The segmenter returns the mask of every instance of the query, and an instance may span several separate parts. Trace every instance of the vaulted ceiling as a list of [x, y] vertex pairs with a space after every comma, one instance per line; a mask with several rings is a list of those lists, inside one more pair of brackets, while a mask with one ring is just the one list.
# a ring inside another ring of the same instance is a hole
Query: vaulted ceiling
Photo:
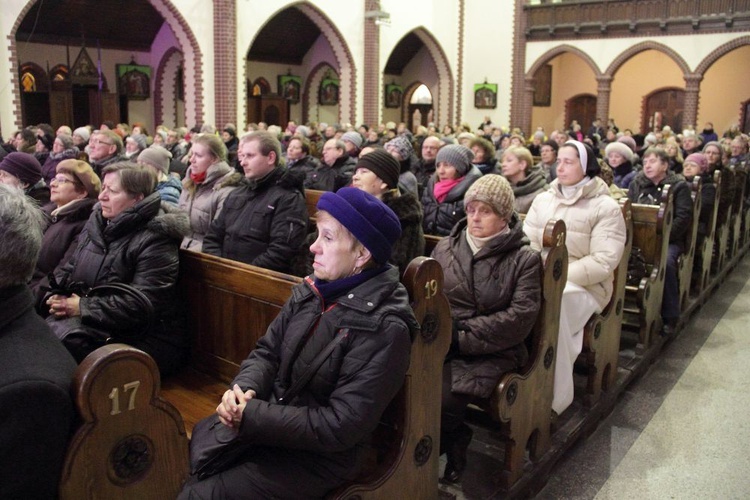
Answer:
[[87, 47], [96, 47], [97, 43], [103, 48], [138, 51], [149, 51], [156, 35], [164, 22], [162, 17], [147, 0], [43, 0], [34, 4], [20, 24], [16, 35], [17, 41], [60, 45], [81, 46], [84, 42]]
[[405, 67], [411, 60], [414, 56], [424, 45], [422, 41], [415, 33], [411, 32], [401, 39], [392, 52], [386, 64], [384, 72], [386, 74], [401, 75]]
[[251, 61], [268, 62], [297, 65], [301, 65], [304, 57], [321, 33], [317, 25], [305, 14], [296, 8], [290, 7], [280, 12], [266, 23], [256, 37], [247, 55], [247, 59]]

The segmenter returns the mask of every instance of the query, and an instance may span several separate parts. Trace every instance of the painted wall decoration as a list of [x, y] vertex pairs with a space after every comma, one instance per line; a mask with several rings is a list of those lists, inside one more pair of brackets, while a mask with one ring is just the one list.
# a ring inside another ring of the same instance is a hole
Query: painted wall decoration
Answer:
[[287, 75], [278, 75], [278, 93], [293, 103], [299, 102], [301, 93], [302, 77], [289, 74]]
[[401, 107], [402, 103], [403, 93], [403, 87], [394, 83], [385, 85], [385, 93], [384, 100], [386, 108], [397, 108]]
[[492, 84], [486, 82], [474, 85], [474, 94], [475, 108], [482, 109], [495, 109], [497, 105], [497, 98], [498, 84]]
[[319, 91], [319, 105], [336, 105], [339, 101], [339, 79], [331, 76], [327, 76], [321, 80]]
[[118, 87], [120, 95], [125, 95], [128, 99], [143, 100], [150, 98], [150, 88], [151, 68], [148, 66], [132, 64], [120, 64], [116, 65], [116, 70], [118, 78]]

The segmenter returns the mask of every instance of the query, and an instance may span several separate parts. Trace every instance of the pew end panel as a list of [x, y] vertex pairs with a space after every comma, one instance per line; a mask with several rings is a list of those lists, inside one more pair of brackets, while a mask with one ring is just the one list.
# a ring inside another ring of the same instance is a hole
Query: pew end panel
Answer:
[[311, 221], [314, 221], [317, 211], [317, 204], [320, 198], [324, 191], [317, 190], [305, 189], [305, 195], [307, 211], [308, 211], [308, 216]]
[[617, 376], [622, 322], [623, 316], [628, 263], [633, 241], [633, 229], [631, 203], [626, 197], [619, 201], [620, 208], [626, 225], [626, 239], [621, 259], [617, 267], [614, 271], [613, 292], [609, 302], [600, 314], [594, 314], [584, 328], [583, 347], [581, 356], [587, 368], [587, 386], [584, 401], [587, 406], [591, 407], [600, 399], [602, 390], [607, 391], [614, 386]]
[[440, 383], [443, 363], [450, 344], [451, 332], [450, 306], [444, 293], [442, 267], [433, 259], [419, 256], [409, 264], [402, 280], [409, 293], [410, 301], [421, 328], [413, 340], [409, 368], [404, 385], [385, 412], [378, 430], [373, 437], [378, 457], [374, 466], [364, 472], [361, 480], [337, 490], [330, 498], [345, 499], [357, 498], [361, 499], [400, 498], [407, 492], [410, 499], [432, 499], [438, 496], [440, 419], [442, 388]]
[[662, 198], [660, 206], [635, 204], [631, 205], [633, 225], [633, 246], [641, 249], [649, 269], [649, 275], [643, 278], [637, 287], [626, 286], [626, 302], [624, 322], [638, 330], [639, 342], [639, 350], [643, 352], [649, 348], [652, 340], [658, 337], [662, 326], [661, 311], [670, 233], [673, 220], [673, 198], [668, 185], [662, 190]]
[[693, 216], [691, 221], [691, 225], [685, 239], [685, 252], [678, 259], [678, 277], [681, 315], [683, 316], [683, 320], [687, 319], [686, 315], [689, 313], [689, 303], [694, 261], [696, 253], [697, 235], [700, 213], [702, 205], [701, 193], [702, 191], [702, 179], [697, 175], [691, 184], [691, 194], [693, 201]]
[[730, 233], [729, 250], [733, 263], [739, 255], [740, 249], [742, 245], [742, 222], [744, 211], [744, 203], [746, 176], [747, 174], [744, 168], [740, 168], [736, 165], [728, 167], [733, 171], [735, 181], [735, 187], [734, 198], [732, 204], [732, 210], [730, 218]]
[[[695, 278], [691, 287], [696, 300], [702, 303], [710, 288], [710, 278], [716, 246], [715, 246], [718, 218], [718, 203], [714, 202], [713, 209], [710, 218], [709, 226], [701, 245], [696, 251], [696, 261], [694, 264]], [[716, 189], [715, 199], [718, 200], [721, 193], [721, 171], [714, 171], [713, 179]]]
[[529, 448], [531, 460], [539, 460], [550, 447], [551, 405], [553, 394], [553, 383], [562, 294], [567, 280], [567, 250], [565, 245], [566, 229], [564, 222], [551, 220], [545, 227], [543, 245], [547, 253], [540, 276], [542, 284], [542, 301], [538, 317], [530, 337], [531, 345], [529, 361], [519, 372], [506, 374], [502, 377], [489, 402], [488, 410], [499, 423], [506, 442], [506, 450], [504, 464], [500, 479], [501, 486], [508, 490], [522, 477], [526, 449]]
[[188, 442], [182, 418], [173, 406], [159, 397], [160, 377], [155, 362], [147, 353], [123, 344], [112, 344], [101, 347], [85, 358], [75, 373], [72, 391], [82, 423], [69, 444], [60, 483], [60, 499], [105, 498], [109, 499], [126, 498], [155, 499], [175, 498], [188, 474]]

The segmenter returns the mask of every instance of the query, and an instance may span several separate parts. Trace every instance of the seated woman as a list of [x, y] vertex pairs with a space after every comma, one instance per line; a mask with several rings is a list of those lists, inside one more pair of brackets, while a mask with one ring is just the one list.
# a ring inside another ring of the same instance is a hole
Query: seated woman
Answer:
[[321, 163], [309, 153], [311, 145], [309, 140], [303, 137], [293, 136], [289, 141], [286, 151], [286, 165], [288, 169], [294, 169], [300, 171], [307, 177], [308, 173], [314, 171]]
[[675, 174], [669, 171], [669, 158], [665, 150], [657, 147], [650, 147], [643, 154], [643, 169], [634, 179], [631, 183], [628, 191], [628, 198], [634, 203], [654, 205], [659, 205], [661, 201], [661, 193], [665, 185], [670, 185], [674, 203], [674, 215], [670, 234], [661, 314], [664, 322], [665, 333], [669, 334], [676, 325], [680, 315], [680, 304], [677, 261], [678, 257], [686, 250], [686, 238], [689, 234], [693, 213], [693, 204], [690, 187], [681, 175]]
[[79, 149], [73, 145], [73, 138], [69, 135], [58, 135], [54, 140], [52, 151], [42, 166], [42, 173], [45, 181], [48, 186], [51, 184], [52, 179], [56, 176], [59, 163], [68, 159], [77, 159], [79, 154]]
[[413, 172], [416, 171], [418, 162], [412, 144], [406, 135], [400, 135], [385, 143], [384, 148], [389, 153], [398, 161], [400, 166], [399, 187], [400, 191], [406, 193], [411, 193], [416, 197], [419, 191], [417, 178]]
[[496, 151], [494, 145], [488, 140], [483, 137], [476, 137], [470, 142], [469, 147], [475, 155], [471, 163], [478, 168], [482, 173], [484, 175], [492, 173], [493, 174], [498, 174], [497, 160], [495, 157]]
[[522, 229], [522, 223], [513, 208], [514, 196], [508, 181], [496, 174], [488, 174], [475, 182], [466, 193], [464, 200], [467, 217], [458, 222], [448, 238], [442, 238], [431, 255], [444, 267], [445, 287], [451, 307], [454, 325], [452, 344], [443, 369], [441, 432], [441, 449], [448, 453], [444, 481], [459, 482], [466, 465], [466, 453], [473, 432], [464, 422], [467, 405], [477, 398], [489, 398], [504, 373], [517, 369], [527, 363], [528, 353], [524, 341], [535, 323], [541, 301], [540, 278], [541, 259], [539, 252], [533, 251]]
[[[84, 297], [76, 293], [68, 295], [57, 294], [50, 296], [46, 303], [50, 313], [58, 319], [78, 317], [83, 330], [89, 327], [108, 334], [115, 341], [130, 339], [134, 331], [143, 334], [126, 342], [152, 355], [163, 374], [171, 373], [181, 365], [186, 353], [186, 338], [176, 285], [178, 276], [179, 260], [178, 250], [181, 239], [190, 230], [186, 214], [161, 202], [159, 194], [154, 191], [156, 180], [151, 171], [127, 162], [119, 162], [105, 167], [99, 202], [87, 223], [79, 245], [71, 260], [54, 277], [63, 290], [75, 282], [87, 288], [114, 283], [129, 285], [141, 292], [153, 307], [154, 315], [150, 330], [146, 332], [146, 312], [143, 304], [130, 295], [119, 292], [105, 292], [101, 295]], [[72, 353], [79, 363], [88, 351], [100, 347], [95, 342]]]
[[608, 144], [605, 149], [605, 160], [612, 169], [614, 176], [614, 184], [618, 187], [627, 190], [630, 184], [637, 173], [633, 166], [632, 162], [633, 152], [627, 145], [622, 142], [617, 141]]
[[[716, 186], [713, 181], [713, 178], [709, 171], [708, 161], [703, 153], [693, 153], [686, 158], [682, 163], [683, 169], [683, 174], [687, 182], [692, 183], [696, 176], [702, 179], [701, 196], [701, 207], [698, 224], [696, 242], [696, 248], [700, 248], [703, 244], [704, 239], [709, 232], [716, 200]], [[696, 250], [694, 260], [694, 272], [700, 273], [702, 266], [702, 253]]]
[[47, 278], [49, 274], [59, 272], [60, 268], [70, 260], [78, 245], [79, 236], [91, 214], [101, 188], [101, 181], [88, 163], [73, 159], [67, 159], [57, 164], [57, 172], [50, 185], [51, 203], [41, 208], [46, 215], [48, 224], [45, 228], [40, 252], [30, 286], [36, 294], [41, 288], [49, 284]]
[[231, 191], [241, 183], [243, 177], [227, 164], [227, 152], [223, 142], [219, 137], [211, 134], [202, 134], [192, 138], [192, 146], [190, 150], [190, 165], [183, 181], [183, 189], [178, 203], [179, 208], [189, 213], [191, 232], [184, 239], [180, 247], [198, 252], [202, 250], [203, 240], [208, 231], [212, 221], [217, 218], [223, 207], [224, 202]]
[[50, 191], [42, 177], [41, 165], [33, 155], [21, 152], [12, 152], [5, 156], [0, 162], [0, 183], [12, 186], [23, 190], [26, 195], [33, 199], [41, 206], [46, 205], [50, 200]]
[[533, 166], [533, 158], [528, 150], [524, 147], [512, 146], [505, 150], [502, 157], [502, 175], [509, 181], [514, 193], [514, 208], [520, 214], [526, 214], [536, 196], [545, 191], [548, 187], [543, 170]]
[[566, 225], [566, 245], [568, 252], [568, 274], [561, 305], [552, 408], [559, 415], [572, 403], [574, 394], [573, 377], [573, 365], [582, 348], [583, 329], [592, 314], [601, 312], [610, 299], [613, 291], [613, 273], [621, 259], [626, 238], [625, 222], [618, 204], [609, 195], [609, 190], [604, 180], [599, 177], [600, 167], [591, 149], [580, 141], [568, 140], [558, 151], [557, 179], [551, 183], [549, 190], [536, 197], [524, 221], [523, 229], [535, 250], [543, 250], [543, 233], [546, 223], [551, 219], [562, 219]]
[[422, 196], [422, 203], [424, 211], [424, 218], [423, 227], [426, 234], [445, 236], [449, 234], [455, 224], [465, 216], [463, 198], [470, 185], [482, 176], [478, 168], [472, 165], [473, 153], [467, 146], [449, 144], [440, 149], [436, 158], [436, 173], [429, 181]]
[[[322, 498], [331, 490], [358, 477], [365, 449], [363, 445], [376, 427], [384, 410], [403, 384], [409, 361], [412, 333], [417, 326], [405, 288], [399, 282], [398, 269], [386, 263], [401, 232], [397, 216], [376, 198], [359, 189], [342, 187], [337, 193], [325, 192], [318, 202], [317, 222], [319, 237], [310, 248], [314, 256], [314, 275], [295, 287], [291, 297], [242, 365], [230, 389], [225, 392], [216, 410], [221, 423], [236, 431], [250, 446], [239, 465], [201, 481], [191, 478], [178, 498]], [[285, 404], [278, 401], [331, 342], [339, 342], [324, 365]]]
[[173, 155], [163, 147], [159, 146], [152, 146], [142, 151], [138, 156], [137, 163], [151, 169], [157, 178], [156, 190], [164, 202], [177, 206], [182, 190], [182, 184], [177, 176], [169, 173], [170, 163]]

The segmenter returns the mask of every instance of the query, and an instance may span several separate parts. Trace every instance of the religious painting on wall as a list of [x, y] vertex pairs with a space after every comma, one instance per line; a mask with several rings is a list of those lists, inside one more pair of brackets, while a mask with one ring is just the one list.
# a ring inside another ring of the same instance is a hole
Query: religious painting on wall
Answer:
[[534, 77], [535, 82], [534, 87], [533, 106], [546, 107], [551, 106], [552, 66], [548, 64], [538, 69]]
[[491, 84], [486, 82], [481, 84], [475, 84], [474, 88], [475, 108], [482, 109], [494, 109], [497, 105], [497, 96], [498, 84]]
[[116, 66], [118, 79], [119, 93], [130, 99], [139, 100], [144, 100], [150, 98], [150, 86], [151, 68], [147, 66], [132, 64], [119, 64]]
[[278, 82], [279, 94], [293, 103], [297, 103], [300, 100], [302, 77], [288, 74], [286, 75], [278, 75]]
[[339, 101], [339, 79], [331, 76], [327, 76], [322, 79], [319, 90], [319, 105], [336, 105]]
[[385, 100], [384, 98], [386, 108], [397, 108], [401, 107], [403, 95], [403, 87], [394, 83], [385, 85]]

